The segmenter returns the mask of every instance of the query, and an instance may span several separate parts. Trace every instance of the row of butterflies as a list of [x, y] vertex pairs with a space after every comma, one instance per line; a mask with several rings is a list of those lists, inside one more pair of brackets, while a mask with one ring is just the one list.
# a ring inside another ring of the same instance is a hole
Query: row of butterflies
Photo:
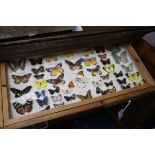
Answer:
[[[15, 72], [19, 69], [24, 70], [24, 69], [26, 65], [26, 60], [24, 59], [20, 59], [22, 60], [11, 61], [9, 64], [9, 66], [13, 72]], [[32, 64], [34, 66], [38, 64], [41, 65], [43, 64], [43, 58], [33, 58], [29, 59], [31, 63], [31, 66]], [[47, 56], [46, 59], [47, 62], [57, 61], [58, 60], [56, 56]], [[92, 50], [86, 49], [84, 53], [84, 56], [88, 57], [89, 55], [95, 53]], [[105, 48], [104, 47], [102, 48], [96, 48], [96, 52], [98, 53], [103, 52], [105, 52]], [[89, 65], [90, 64], [91, 66], [91, 63], [94, 63], [92, 59], [85, 59], [85, 63]], [[67, 52], [66, 55], [67, 58], [72, 58], [73, 56], [73, 52]], [[78, 65], [78, 62], [77, 63]]]
[[[63, 73], [56, 79], [42, 80], [41, 82], [37, 81], [36, 80], [34, 84], [37, 89], [41, 89], [46, 87], [47, 85], [47, 83], [53, 84], [54, 89], [55, 88], [65, 84], [64, 75], [64, 73]], [[133, 74], [129, 73], [126, 73], [126, 75], [129, 79], [129, 80], [134, 82], [132, 83], [136, 86], [142, 85], [144, 84], [144, 80], [143, 80], [139, 82], [135, 82], [135, 80], [139, 80], [140, 78], [139, 74], [138, 72]], [[32, 86], [29, 86], [25, 88], [26, 89], [21, 90], [14, 88], [9, 89], [14, 93], [16, 98], [28, 93], [32, 88]], [[126, 84], [126, 78], [121, 79], [117, 79], [118, 83], [122, 85], [122, 84]], [[123, 73], [121, 70], [119, 73], [115, 73], [114, 71], [114, 75], [117, 77], [115, 78], [123, 77]], [[109, 74], [108, 74], [104, 76], [99, 76], [104, 80], [108, 80], [109, 78]], [[68, 87], [71, 88], [73, 87], [73, 84], [69, 83]], [[108, 85], [112, 83], [113, 82], [107, 83], [105, 81], [105, 85]], [[83, 71], [82, 71], [78, 73], [81, 75], [83, 75]], [[97, 81], [98, 85], [100, 85], [100, 81]], [[130, 86], [126, 87], [126, 88], [130, 88], [128, 87]], [[121, 87], [125, 88], [122, 86], [121, 86]]]
[[[32, 99], [28, 99], [25, 103], [26, 104], [22, 104], [18, 102], [14, 102], [13, 105], [13, 106], [17, 113], [22, 115], [26, 113], [30, 113], [32, 111], [33, 107], [33, 101]], [[40, 107], [46, 106], [46, 108], [42, 111], [50, 109], [49, 100], [48, 101], [48, 96], [46, 96], [46, 94], [45, 90], [41, 90], [43, 91], [36, 91], [35, 93], [37, 98], [36, 101]], [[76, 97], [83, 101], [83, 100], [92, 98], [92, 95], [91, 90], [88, 90], [85, 96], [81, 95], [72, 94], [71, 96], [64, 96], [64, 99], [68, 102], [68, 101], [72, 101], [76, 99]], [[65, 104], [63, 101], [62, 103], [63, 97], [60, 93], [59, 95], [55, 96], [51, 96], [52, 99], [54, 103], [53, 105], [55, 108], [58, 107], [65, 105]], [[102, 90], [98, 87], [96, 89], [96, 93], [99, 94], [105, 95], [107, 94], [116, 92], [116, 89], [114, 85], [112, 89], [108, 89], [104, 91]], [[58, 86], [55, 90], [51, 90], [49, 89], [50, 94], [52, 94], [52, 95], [56, 93], [58, 94], [60, 92], [60, 88]]]
[[[50, 71], [51, 76], [56, 76], [57, 74], [61, 74], [63, 75], [58, 78], [62, 78], [63, 76], [64, 69], [62, 67], [62, 63], [57, 64], [55, 67], [48, 68], [46, 69], [49, 73]], [[14, 80], [15, 84], [26, 83], [27, 83], [32, 74], [31, 73], [27, 73], [29, 74], [26, 74], [22, 76], [16, 75], [12, 75], [12, 77]], [[137, 73], [132, 74], [130, 73], [134, 71], [133, 63], [130, 63], [128, 66], [122, 65], [122, 69], [123, 68], [126, 73], [127, 71], [127, 75], [132, 82], [132, 78], [133, 78], [139, 74]], [[32, 71], [35, 75], [34, 76], [37, 80], [34, 81], [37, 83], [39, 79], [43, 79], [44, 78], [44, 74], [37, 75], [40, 73], [45, 71], [44, 66], [40, 66], [39, 68], [32, 68]], [[87, 71], [92, 73], [92, 76], [101, 75], [102, 73], [100, 69], [100, 67], [98, 64], [95, 68], [91, 69], [87, 69]], [[115, 66], [113, 63], [112, 65], [103, 67], [104, 70], [108, 73], [114, 72], [115, 68]], [[82, 70], [82, 65], [78, 65], [76, 64], [75, 66], [75, 64], [71, 67], [69, 68], [74, 69], [75, 69], [75, 68], [80, 70], [81, 68]], [[68, 62], [67, 59], [66, 62]]]
[[[33, 107], [33, 101], [32, 99], [28, 99], [25, 103], [26, 104], [22, 104], [18, 102], [14, 102], [13, 105], [13, 106], [17, 113], [22, 115], [26, 113], [26, 112], [29, 113], [32, 111]], [[46, 96], [46, 94], [45, 90], [41, 90], [43, 91], [36, 91], [35, 93], [37, 98], [36, 101], [40, 107], [42, 107], [46, 106], [47, 107], [43, 110], [47, 110], [50, 109], [49, 100], [48, 96]], [[81, 95], [77, 95], [73, 94], [70, 96], [64, 96], [64, 99], [67, 101], [72, 101], [76, 99], [76, 97], [77, 97], [82, 100], [83, 100], [87, 99], [92, 98], [91, 90], [88, 90], [87, 94], [86, 95], [86, 96]], [[65, 105], [65, 103], [61, 101], [63, 101], [63, 96], [60, 94], [56, 96], [51, 96], [52, 99], [54, 103], [53, 105], [55, 108], [58, 107]], [[60, 88], [58, 87], [54, 90], [49, 90], [51, 95], [56, 93], [58, 94], [60, 92]]]

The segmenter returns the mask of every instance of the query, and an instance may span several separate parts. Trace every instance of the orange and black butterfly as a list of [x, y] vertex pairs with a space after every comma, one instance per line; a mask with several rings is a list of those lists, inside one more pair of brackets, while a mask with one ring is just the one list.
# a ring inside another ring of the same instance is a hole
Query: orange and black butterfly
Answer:
[[63, 73], [56, 79], [51, 79], [47, 80], [47, 84], [48, 83], [54, 84], [53, 85], [54, 88], [59, 87], [59, 85], [64, 85], [65, 83], [64, 79], [63, 81], [64, 75], [64, 73]]

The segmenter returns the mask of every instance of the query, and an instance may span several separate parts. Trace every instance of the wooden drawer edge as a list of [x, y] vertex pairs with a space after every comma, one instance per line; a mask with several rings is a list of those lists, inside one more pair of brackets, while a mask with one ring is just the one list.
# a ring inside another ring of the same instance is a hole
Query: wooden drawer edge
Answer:
[[[89, 110], [98, 108], [102, 107], [103, 108], [109, 107], [114, 105], [119, 104], [125, 101], [127, 101], [127, 97], [131, 100], [136, 99], [142, 96], [144, 96], [143, 91], [145, 90], [140, 90], [140, 91], [133, 93], [135, 94], [129, 93], [131, 94], [125, 94], [121, 96], [116, 97], [111, 99], [107, 99], [103, 101], [99, 101], [97, 102], [91, 103], [78, 107], [72, 109], [65, 110], [61, 112], [59, 112], [52, 114], [47, 115], [38, 117], [33, 119], [20, 122], [6, 126], [3, 127], [5, 128], [22, 128], [27, 126], [31, 126], [31, 125], [43, 122], [57, 119], [71, 115], [75, 114]], [[152, 93], [155, 93], [155, 87], [153, 86], [149, 88], [146, 88], [145, 91], [145, 95]]]

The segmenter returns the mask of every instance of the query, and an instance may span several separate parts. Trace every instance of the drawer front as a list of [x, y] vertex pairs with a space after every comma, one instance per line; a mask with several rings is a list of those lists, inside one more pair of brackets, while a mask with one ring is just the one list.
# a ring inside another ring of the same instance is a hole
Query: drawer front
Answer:
[[[2, 88], [1, 83], [2, 83], [0, 78], [0, 128], [4, 127], [3, 126], [3, 120], [2, 107], [2, 89], [1, 91]], [[0, 74], [1, 76], [1, 72]], [[0, 70], [1, 70], [1, 69], [0, 68]]]
[[[20, 71], [22, 67], [22, 63], [25, 63], [24, 61], [17, 61], [13, 64], [1, 64], [2, 97], [3, 102], [3, 106], [4, 128], [19, 128], [59, 118], [95, 108], [111, 106], [121, 102], [140, 97], [145, 94], [150, 93], [155, 90], [154, 81], [133, 48], [130, 44], [128, 44], [118, 47], [106, 49], [105, 51], [97, 49], [78, 50], [73, 53], [69, 52], [56, 57], [51, 56], [44, 58], [39, 66], [39, 59], [37, 60], [26, 61], [26, 66], [23, 64], [24, 70]], [[44, 78], [40, 76], [44, 73]], [[37, 80], [41, 77], [43, 80]], [[19, 63], [21, 66], [18, 68]], [[27, 76], [22, 77], [23, 75]]]

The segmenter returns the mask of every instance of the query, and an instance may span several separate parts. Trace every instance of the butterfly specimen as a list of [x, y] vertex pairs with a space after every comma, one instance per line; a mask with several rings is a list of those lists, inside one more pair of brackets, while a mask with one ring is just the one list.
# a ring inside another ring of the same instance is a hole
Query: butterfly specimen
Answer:
[[25, 74], [27, 75], [20, 76], [12, 75], [12, 77], [14, 81], [15, 84], [26, 83], [27, 83], [31, 75], [32, 74]]
[[52, 99], [54, 103], [59, 102], [63, 101], [62, 100], [62, 95], [60, 94], [57, 96], [51, 96]]
[[132, 64], [131, 62], [128, 66], [122, 65], [121, 65], [124, 70], [126, 73], [131, 72], [135, 71], [134, 70], [133, 62]]
[[44, 78], [44, 74], [39, 74], [41, 75], [34, 75], [35, 78], [39, 80], [39, 79], [43, 79]]
[[51, 76], [57, 76], [55, 75], [60, 74], [64, 72], [64, 69], [62, 67], [62, 63], [57, 64], [55, 67], [45, 69], [49, 72], [50, 72]]
[[74, 81], [76, 85], [78, 88], [82, 88], [86, 87], [87, 83], [88, 83], [88, 79], [86, 77], [82, 76], [83, 77], [76, 77], [76, 79]]
[[49, 89], [48, 90], [51, 95], [53, 95], [55, 93], [59, 93], [60, 92], [60, 88], [58, 87], [56, 87], [55, 90]]
[[113, 81], [112, 80], [108, 83], [109, 82], [105, 82], [103, 83], [107, 86], [105, 87], [113, 86]]
[[121, 85], [122, 90], [123, 89], [126, 89], [131, 88], [131, 84], [130, 83], [126, 85], [127, 86]]
[[98, 86], [96, 89], [96, 93], [99, 94], [101, 93], [103, 95], [107, 95], [109, 92], [108, 88], [107, 90], [101, 90]]
[[95, 87], [98, 87], [104, 84], [103, 80], [98, 80], [97, 82], [95, 81], [92, 82]]
[[116, 87], [114, 85], [112, 89], [108, 89], [109, 93], [113, 93], [116, 92]]
[[119, 64], [122, 62], [123, 63], [128, 63], [128, 60], [127, 53], [128, 52], [124, 51], [120, 54], [120, 56], [117, 55], [117, 53], [112, 53], [112, 55], [116, 63]]
[[41, 72], [44, 72], [44, 66], [40, 66], [39, 68], [33, 68], [31, 69], [34, 74], [37, 74]]
[[81, 71], [76, 74], [79, 76], [84, 76], [84, 75], [83, 71]]
[[43, 107], [44, 105], [48, 105], [48, 97], [46, 95], [42, 100], [40, 99], [36, 99], [36, 100], [40, 107]]
[[40, 89], [45, 88], [47, 85], [47, 81], [45, 80], [40, 80], [42, 81], [36, 80], [35, 79], [34, 84], [35, 88]]
[[101, 63], [104, 65], [110, 64], [110, 62], [111, 64], [110, 59], [106, 59], [108, 60], [101, 60]]
[[118, 73], [115, 72], [114, 74], [116, 78], [122, 77], [123, 76], [123, 72], [121, 71]]
[[59, 107], [64, 106], [64, 102], [57, 104], [56, 103], [52, 105], [56, 108]]
[[67, 52], [66, 55], [67, 58], [69, 59], [73, 57], [73, 52]]
[[120, 47], [118, 46], [114, 46], [112, 47], [106, 48], [113, 53], [117, 53], [121, 51]]
[[105, 74], [107, 75], [101, 76], [100, 75], [101, 79], [106, 80], [110, 79], [109, 78], [109, 74]]
[[[49, 97], [45, 96], [46, 91], [45, 93], [45, 90], [43, 90], [40, 92], [36, 91], [35, 93], [37, 97], [37, 99], [36, 100], [40, 107], [43, 107], [44, 105], [48, 105], [48, 98]], [[44, 99], [40, 99], [41, 95], [43, 98]]]
[[105, 48], [103, 47], [95, 47], [96, 53], [100, 53], [103, 52], [104, 53], [105, 52]]
[[67, 100], [65, 101], [71, 101], [76, 99], [76, 95], [74, 93], [73, 95], [69, 97], [70, 96], [65, 96], [63, 97]]
[[81, 64], [83, 60], [82, 59], [81, 57], [79, 60], [78, 60], [74, 63], [70, 62], [72, 61], [65, 60], [66, 64], [68, 64], [71, 70], [78, 70], [82, 69], [82, 65]]
[[64, 94], [68, 94], [72, 93], [72, 90], [68, 89], [62, 89], [62, 91]]
[[115, 65], [113, 63], [112, 65], [107, 67], [103, 67], [104, 70], [108, 73], [110, 73], [114, 72], [115, 68]]
[[96, 65], [97, 64], [96, 59], [95, 57], [86, 59], [83, 60], [86, 66]]
[[29, 86], [23, 89], [24, 90], [19, 90], [15, 88], [13, 88], [9, 89], [15, 94], [15, 98], [21, 97], [23, 95], [29, 93], [30, 89], [31, 91], [32, 86]]
[[102, 73], [100, 70], [100, 66], [98, 65], [97, 64], [96, 68], [92, 69], [87, 69], [87, 71], [92, 73], [92, 76], [95, 76], [103, 74]]
[[99, 56], [101, 60], [104, 59], [106, 59], [107, 55], [105, 54], [101, 55], [97, 55]]
[[130, 81], [139, 80], [140, 78], [139, 73], [137, 72], [133, 73], [133, 74], [129, 72], [130, 73], [126, 73], [126, 75]]
[[68, 85], [68, 86], [70, 89], [75, 87], [75, 85], [72, 80]]
[[55, 56], [48, 56], [46, 59], [47, 62], [56, 61], [57, 61], [57, 57]]
[[26, 61], [24, 60], [19, 60], [17, 61], [13, 61], [8, 64], [8, 65], [13, 72], [15, 72], [19, 69], [24, 70], [25, 69]]
[[86, 96], [81, 95], [77, 95], [77, 97], [81, 99], [83, 102], [83, 100], [92, 98], [91, 90], [88, 90]]
[[120, 56], [120, 61], [124, 63], [128, 63], [128, 61], [127, 52], [125, 51], [123, 51]]
[[132, 83], [136, 86], [140, 86], [144, 85], [145, 81], [143, 80], [139, 81], [141, 82], [134, 82]]
[[84, 53], [85, 56], [87, 57], [92, 54], [93, 54], [93, 51], [91, 50], [85, 50]]
[[62, 75], [58, 75], [60, 76], [56, 79], [51, 79], [47, 80], [47, 82], [53, 84], [54, 89], [55, 88], [61, 86], [59, 85], [64, 85], [65, 83], [64, 79], [63, 81], [64, 75], [64, 73], [60, 74]]
[[29, 113], [32, 111], [33, 106], [31, 105], [33, 105], [33, 101], [30, 99], [29, 99], [25, 102], [26, 103], [22, 105], [21, 103], [15, 102], [13, 103], [13, 107], [14, 107], [17, 113], [22, 115], [26, 113], [26, 112]]
[[45, 90], [43, 90], [40, 92], [36, 91], [35, 93], [38, 99], [39, 98], [42, 96], [45, 97]]
[[32, 65], [37, 65], [37, 64], [41, 65], [42, 63], [42, 58], [32, 58], [34, 59], [29, 59]]
[[117, 79], [117, 82], [121, 85], [122, 84], [126, 84], [126, 78], [121, 79], [123, 80]]

